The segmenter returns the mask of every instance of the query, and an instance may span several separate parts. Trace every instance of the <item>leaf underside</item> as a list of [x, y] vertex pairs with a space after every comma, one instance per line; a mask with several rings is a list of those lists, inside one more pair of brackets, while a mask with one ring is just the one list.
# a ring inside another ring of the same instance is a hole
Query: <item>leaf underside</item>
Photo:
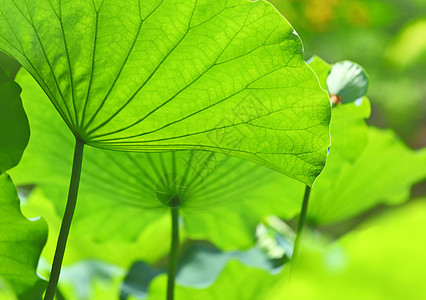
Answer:
[[[204, 151], [186, 151], [155, 153], [136, 153], [109, 151], [88, 147], [85, 151], [79, 195], [79, 205], [73, 220], [73, 232], [80, 236], [90, 236], [98, 240], [131, 240], [137, 238], [143, 230], [145, 226], [161, 215], [169, 215], [167, 208], [162, 203], [163, 196], [171, 197], [178, 193], [182, 202], [181, 213], [184, 220], [184, 226], [190, 238], [209, 240], [222, 249], [247, 248], [253, 244], [255, 228], [259, 221], [268, 214], [275, 214], [285, 218], [291, 218], [297, 214], [304, 189], [303, 184], [262, 166], [230, 156]], [[28, 147], [19, 166], [11, 171], [18, 185], [36, 184], [41, 187], [46, 197], [54, 203], [59, 216], [63, 214], [64, 204], [62, 200], [66, 196], [73, 146], [72, 135], [64, 129], [65, 125], [48, 102], [47, 98], [37, 84], [25, 70], [21, 70], [16, 79], [23, 88], [22, 98], [32, 129], [32, 133]]]
[[303, 60], [301, 41], [287, 21], [266, 1], [227, 0], [139, 0], [127, 1], [118, 5], [115, 0], [92, 1], [53, 1], [0, 0], [0, 49], [18, 60], [34, 77], [46, 93], [73, 133], [86, 143], [96, 147], [116, 150], [145, 152], [195, 149], [221, 152], [262, 164], [310, 185], [323, 168], [329, 143], [330, 106], [327, 95], [319, 86], [316, 76]]

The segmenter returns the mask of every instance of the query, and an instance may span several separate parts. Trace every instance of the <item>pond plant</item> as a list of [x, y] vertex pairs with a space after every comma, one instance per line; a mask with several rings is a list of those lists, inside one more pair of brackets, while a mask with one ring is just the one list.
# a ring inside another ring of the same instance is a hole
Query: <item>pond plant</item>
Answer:
[[[301, 40], [287, 20], [267, 1], [227, 0], [134, 0], [120, 3], [110, 0], [49, 1], [0, 0], [0, 49], [23, 65], [14, 81], [0, 69], [0, 134], [1, 210], [0, 285], [4, 284], [5, 292], [19, 299], [59, 299], [64, 297], [57, 285], [68, 279], [80, 286], [88, 286], [98, 272], [109, 278], [118, 278], [122, 299], [133, 296], [174, 299], [176, 286], [179, 299], [190, 299], [189, 291], [178, 286], [182, 281], [194, 288], [200, 264], [216, 271], [197, 286], [206, 288], [202, 299], [209, 299], [209, 290], [223, 283], [220, 279], [226, 272], [237, 273], [238, 265], [229, 261], [236, 258], [244, 268], [254, 265], [269, 272], [265, 286], [287, 286], [277, 278], [290, 276], [288, 270], [296, 269], [304, 230], [349, 219], [380, 203], [397, 204], [406, 201], [411, 184], [426, 178], [426, 150], [410, 151], [390, 132], [367, 126], [365, 120], [370, 116], [370, 104], [366, 94], [369, 80], [365, 70], [356, 63], [345, 61], [330, 65], [317, 56], [305, 62]], [[14, 183], [28, 193], [23, 215]], [[255, 299], [273, 299], [273, 291], [260, 289]], [[43, 261], [49, 266], [44, 280], [35, 273]], [[166, 256], [168, 266], [156, 268], [151, 265]], [[298, 217], [295, 231], [282, 222]], [[65, 267], [60, 281], [62, 263], [78, 265], [71, 271]], [[24, 216], [43, 215], [43, 219], [30, 222]], [[167, 283], [157, 288], [163, 273], [167, 273]], [[99, 253], [104, 263], [90, 260]], [[195, 240], [209, 241], [209, 247], [198, 244]], [[404, 167], [395, 160], [395, 155], [404, 159]]]

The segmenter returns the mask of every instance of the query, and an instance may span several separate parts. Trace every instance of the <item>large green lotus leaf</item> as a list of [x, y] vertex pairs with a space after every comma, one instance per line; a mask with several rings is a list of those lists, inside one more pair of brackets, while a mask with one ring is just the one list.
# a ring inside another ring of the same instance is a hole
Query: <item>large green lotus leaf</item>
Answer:
[[18, 60], [37, 80], [73, 133], [87, 144], [104, 149], [147, 152], [194, 149], [217, 151], [253, 161], [271, 168], [311, 185], [324, 166], [329, 140], [330, 104], [315, 75], [303, 60], [301, 41], [288, 22], [267, 1], [227, 0], [133, 0], [118, 4], [116, 0], [90, 1], [52, 1], [0, 0], [0, 49]]
[[28, 142], [30, 133], [27, 117], [23, 109], [20, 97], [21, 89], [17, 83], [8, 78], [5, 71], [0, 66], [0, 174], [17, 165]]
[[334, 157], [331, 151], [327, 166], [317, 180], [311, 194], [311, 199], [308, 213], [308, 217], [313, 224], [331, 224], [352, 217], [377, 205], [382, 204], [394, 205], [402, 203], [409, 199], [411, 186], [426, 179], [426, 149], [414, 151], [406, 147], [395, 135], [392, 131], [377, 129], [371, 126], [368, 131], [368, 143], [364, 151], [353, 163]]
[[290, 285], [286, 285], [285, 278], [276, 286], [280, 288], [263, 299], [304, 299], [308, 300], [349, 299], [387, 300], [412, 299], [426, 299], [426, 289], [424, 283], [426, 279], [426, 258], [424, 251], [426, 244], [426, 237], [424, 233], [426, 228], [426, 198], [411, 203], [406, 206], [395, 209], [364, 224], [359, 228], [345, 236], [333, 244], [324, 245], [313, 247], [314, 243], [306, 244], [302, 250], [297, 265], [290, 279]]
[[[247, 300], [270, 299], [264, 297], [268, 292], [270, 287], [278, 280], [278, 276], [270, 274], [266, 271], [254, 268], [244, 266], [240, 263], [234, 260], [229, 262], [215, 283], [210, 287], [203, 289], [199, 289], [184, 287], [177, 285], [175, 288], [175, 300], [190, 300], [194, 299], [213, 300], [219, 299], [236, 300], [243, 299]], [[148, 298], [150, 300], [164, 299], [166, 295], [166, 285], [167, 277], [163, 275], [157, 277], [151, 284], [149, 289]]]
[[[256, 224], [266, 215], [275, 214], [284, 218], [290, 218], [297, 214], [302, 198], [304, 184], [262, 166], [230, 156], [204, 151], [184, 151], [146, 154], [110, 151], [93, 148], [88, 148], [85, 155], [77, 208], [71, 233], [79, 237], [90, 236], [98, 241], [115, 240], [130, 241], [136, 239], [146, 226], [161, 216], [169, 217], [169, 208], [162, 204], [175, 193], [179, 193], [180, 198], [183, 202], [180, 212], [183, 219], [183, 227], [190, 238], [209, 239], [222, 249], [246, 248], [254, 244]], [[16, 78], [24, 88], [23, 93], [24, 105], [27, 110], [32, 131], [29, 145], [19, 166], [12, 171], [18, 185], [27, 185], [36, 184], [43, 190], [43, 194], [54, 203], [55, 208], [59, 215], [63, 214], [64, 205], [62, 201], [66, 194], [73, 147], [72, 134], [63, 130], [65, 126], [49, 103], [47, 98], [29, 74], [22, 71]]]
[[30, 221], [23, 216], [20, 210], [20, 202], [14, 185], [8, 174], [2, 174], [0, 177], [0, 275], [1, 280], [4, 280], [16, 293], [20, 299], [40, 299], [45, 287], [45, 282], [38, 277], [36, 273], [36, 269], [41, 251], [46, 241], [47, 235], [47, 228], [46, 223], [42, 220]]

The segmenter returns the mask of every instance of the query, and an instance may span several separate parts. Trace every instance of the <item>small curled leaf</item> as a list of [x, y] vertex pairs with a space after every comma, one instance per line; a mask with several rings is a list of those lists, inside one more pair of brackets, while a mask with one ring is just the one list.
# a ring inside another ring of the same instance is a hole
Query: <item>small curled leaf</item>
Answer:
[[369, 81], [368, 76], [364, 69], [359, 65], [350, 61], [344, 61], [334, 64], [327, 78], [327, 87], [330, 94], [330, 99], [333, 104], [350, 103], [360, 98], [366, 94], [368, 87], [368, 83]]

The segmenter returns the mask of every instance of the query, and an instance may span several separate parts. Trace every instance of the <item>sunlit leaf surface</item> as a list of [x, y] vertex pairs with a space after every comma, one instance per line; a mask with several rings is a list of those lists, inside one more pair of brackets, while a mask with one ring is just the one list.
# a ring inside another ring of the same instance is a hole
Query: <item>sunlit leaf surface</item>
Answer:
[[17, 59], [34, 77], [49, 97], [73, 133], [87, 144], [106, 149], [149, 152], [170, 150], [197, 149], [226, 153], [270, 167], [310, 185], [323, 168], [329, 143], [328, 127], [330, 116], [330, 107], [326, 93], [321, 90], [314, 74], [304, 61], [300, 39], [285, 19], [267, 1], [227, 0], [133, 0], [118, 4], [115, 0], [93, 1], [53, 1], [0, 0], [0, 49]]

